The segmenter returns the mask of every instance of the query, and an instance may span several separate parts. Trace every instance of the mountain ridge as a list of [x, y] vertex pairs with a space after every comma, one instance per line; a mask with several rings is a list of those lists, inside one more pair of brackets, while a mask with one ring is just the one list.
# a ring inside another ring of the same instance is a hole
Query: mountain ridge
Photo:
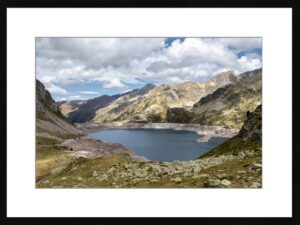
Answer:
[[[191, 108], [198, 100], [217, 89], [223, 86], [231, 83], [237, 80], [237, 76], [231, 71], [218, 74], [205, 84], [194, 81], [188, 81], [176, 84], [164, 84], [154, 87], [145, 95], [135, 99], [128, 98], [124, 98], [122, 104], [120, 99], [113, 102], [106, 108], [99, 109], [96, 113], [96, 117], [92, 121], [96, 123], [114, 122], [116, 121], [121, 122], [167, 122], [167, 114], [168, 108], [182, 107]], [[120, 103], [123, 107], [119, 107]]]
[[[104, 95], [86, 101], [81, 104], [76, 103], [75, 106], [68, 106], [68, 102], [63, 104], [69, 111], [64, 113], [72, 122], [79, 123], [91, 122], [96, 123], [125, 122], [138, 122], [142, 123], [161, 122], [190, 123], [198, 123], [202, 125], [214, 125], [233, 128], [240, 128], [245, 120], [245, 112], [254, 110], [257, 105], [261, 103], [261, 80], [262, 68], [242, 73], [237, 75], [233, 71], [229, 71], [218, 73], [205, 83], [201, 83], [196, 81], [186, 81], [182, 83], [172, 84], [162, 84], [158, 86], [149, 83], [140, 88], [135, 89], [121, 94], [110, 96]], [[61, 110], [64, 110], [61, 105]]]

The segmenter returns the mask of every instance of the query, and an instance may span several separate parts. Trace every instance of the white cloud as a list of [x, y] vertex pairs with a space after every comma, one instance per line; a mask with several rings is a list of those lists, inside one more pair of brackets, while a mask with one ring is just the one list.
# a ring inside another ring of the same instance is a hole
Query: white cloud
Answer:
[[112, 79], [108, 82], [103, 85], [105, 89], [106, 88], [126, 88], [128, 87], [119, 80], [120, 79], [114, 78]]
[[61, 97], [55, 97], [55, 101], [65, 101], [80, 100], [87, 100], [90, 98], [78, 95], [69, 95], [71, 96]]
[[73, 100], [80, 100], [83, 98], [81, 96], [77, 95], [71, 95], [73, 96], [69, 96], [67, 99], [68, 101]]
[[250, 49], [257, 48], [261, 48], [262, 46], [262, 39], [260, 38], [219, 38], [221, 39], [215, 38], [215, 41], [219, 41], [222, 44], [230, 48], [232, 48], [240, 51], [244, 51]]
[[244, 56], [243, 56], [238, 60], [240, 64], [241, 71], [246, 71], [253, 70], [257, 68], [260, 68], [262, 66], [261, 61], [259, 58], [255, 58], [247, 57], [246, 55]]
[[[261, 56], [255, 53], [249, 53], [250, 49], [261, 48], [261, 38], [187, 38], [183, 41], [176, 40], [167, 48], [164, 47], [164, 38], [38, 38], [36, 44], [36, 65], [37, 77], [50, 88], [53, 93], [63, 95], [67, 95], [67, 91], [60, 87], [79, 85], [84, 82], [100, 82], [104, 88], [128, 88], [125, 84], [138, 84], [143, 82], [170, 83], [174, 83], [189, 80], [199, 80], [210, 77], [221, 71], [228, 70], [234, 70], [237, 74], [250, 70], [258, 68], [262, 66], [262, 61]], [[238, 52], [247, 52], [244, 56], [238, 58]]]
[[70, 60], [79, 64], [81, 64], [87, 67], [97, 69], [103, 66], [120, 66], [128, 63], [133, 59], [143, 58], [147, 55], [151, 54], [154, 50], [164, 47], [164, 38], [38, 38], [36, 42], [37, 50], [37, 57], [54, 58], [66, 61]]
[[54, 100], [57, 101], [67, 101], [67, 98], [65, 97], [58, 97]]
[[41, 77], [40, 81], [45, 84], [50, 84], [55, 81], [55, 76], [47, 75], [45, 75]]
[[46, 85], [46, 89], [52, 94], [67, 95], [68, 93], [66, 90], [58, 86], [53, 84], [48, 84], [50, 85]]
[[80, 91], [81, 94], [86, 94], [95, 95], [99, 94], [99, 92], [89, 91]]

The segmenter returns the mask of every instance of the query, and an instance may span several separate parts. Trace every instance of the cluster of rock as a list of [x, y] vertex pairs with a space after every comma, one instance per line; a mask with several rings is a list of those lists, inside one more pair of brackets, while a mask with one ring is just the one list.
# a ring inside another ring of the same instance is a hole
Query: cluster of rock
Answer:
[[111, 143], [99, 141], [95, 139], [91, 138], [87, 136], [82, 136], [84, 137], [79, 137], [77, 138], [64, 140], [61, 144], [57, 145], [58, 147], [62, 147], [73, 152], [74, 157], [95, 158], [106, 156], [117, 154], [125, 154], [129, 155], [133, 158], [137, 159], [141, 161], [147, 161], [144, 157], [135, 156], [131, 150], [127, 148], [120, 144], [115, 143]]
[[[239, 179], [244, 179], [245, 180], [250, 179], [250, 184], [246, 184], [246, 187], [256, 188], [261, 187], [261, 180], [250, 176], [252, 174], [261, 172], [261, 164], [257, 163], [249, 165], [248, 170], [239, 171], [237, 176], [225, 173], [219, 173], [217, 170], [214, 174], [202, 172], [212, 167], [236, 160], [241, 160], [245, 158], [253, 157], [256, 153], [253, 151], [246, 151], [241, 152], [237, 155], [230, 154], [207, 158], [188, 161], [160, 162], [149, 162], [145, 163], [135, 162], [126, 162], [118, 163], [106, 170], [94, 170], [88, 180], [96, 180], [101, 183], [106, 181], [112, 187], [133, 187], [138, 186], [139, 183], [158, 184], [163, 181], [167, 181], [175, 184], [176, 187], [192, 187], [196, 188], [200, 186], [192, 186], [193, 181], [201, 181], [202, 187], [216, 188], [227, 187], [237, 187], [233, 184]], [[82, 177], [78, 177], [83, 184], [85, 181]]]

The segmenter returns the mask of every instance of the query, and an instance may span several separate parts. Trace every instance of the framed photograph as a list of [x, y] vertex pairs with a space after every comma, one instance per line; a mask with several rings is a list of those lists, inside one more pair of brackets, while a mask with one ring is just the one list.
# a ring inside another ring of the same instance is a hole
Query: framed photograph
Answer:
[[292, 45], [292, 40], [297, 40], [295, 19], [299, 5], [293, 2], [261, 3], [243, 5], [230, 1], [214, 5], [190, 2], [166, 4], [154, 2], [150, 5], [131, 1], [111, 3], [77, 2], [72, 3], [49, 1], [44, 3], [33, 3], [26, 5], [8, 4], [1, 8], [2, 40], [2, 47], [3, 92], [1, 100], [7, 107], [2, 119], [7, 137], [2, 142], [7, 151], [2, 151], [3, 179], [5, 205], [2, 217], [6, 224], [121, 224], [172, 224], [178, 222], [197, 224], [264, 224], [269, 221], [278, 224], [297, 224], [298, 218], [296, 163], [295, 141], [292, 137], [296, 128], [292, 119], [292, 106], [299, 81], [295, 76], [296, 44]]

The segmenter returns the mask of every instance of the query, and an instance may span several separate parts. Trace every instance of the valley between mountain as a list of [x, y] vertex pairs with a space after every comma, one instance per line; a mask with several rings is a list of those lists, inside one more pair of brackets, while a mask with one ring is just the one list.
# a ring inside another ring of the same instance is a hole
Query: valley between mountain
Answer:
[[[104, 188], [113, 187], [117, 188], [126, 187], [136, 188], [159, 187], [196, 188], [203, 187], [216, 188], [220, 187], [235, 188], [245, 187], [258, 188], [262, 187], [261, 128], [262, 121], [261, 90], [261, 69], [237, 75], [230, 71], [219, 74], [206, 83], [188, 82], [172, 85], [164, 85], [156, 86], [149, 84], [142, 88], [119, 95], [111, 96], [101, 96], [91, 100], [67, 102], [55, 102], [42, 83], [37, 80], [36, 158], [36, 187], [41, 188]], [[137, 156], [129, 149], [119, 144], [99, 141], [87, 136], [88, 132], [97, 130], [118, 129], [138, 129], [169, 129], [193, 131], [203, 135], [198, 141], [206, 142], [212, 137], [226, 137], [231, 138], [207, 153], [189, 161], [159, 162], [149, 161], [141, 156]]]

